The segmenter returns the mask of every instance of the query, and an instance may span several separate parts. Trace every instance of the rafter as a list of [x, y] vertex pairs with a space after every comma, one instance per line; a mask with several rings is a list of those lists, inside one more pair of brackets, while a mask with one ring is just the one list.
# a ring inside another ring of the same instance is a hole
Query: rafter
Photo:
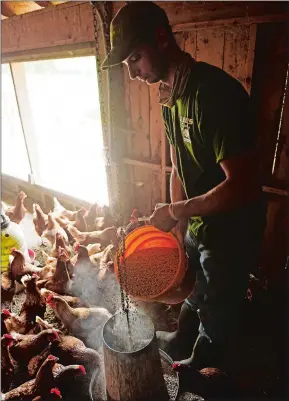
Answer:
[[7, 17], [11, 17], [15, 15], [19, 15], [27, 13], [33, 11], [41, 9], [42, 7], [35, 2], [33, 1], [28, 1], [24, 2], [20, 1], [2, 1], [1, 4], [1, 14], [2, 14]]

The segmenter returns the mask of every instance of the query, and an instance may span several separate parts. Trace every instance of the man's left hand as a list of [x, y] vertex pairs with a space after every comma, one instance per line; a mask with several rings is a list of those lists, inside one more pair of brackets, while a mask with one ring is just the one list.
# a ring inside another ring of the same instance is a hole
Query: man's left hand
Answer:
[[167, 205], [161, 206], [156, 208], [150, 218], [150, 224], [162, 231], [167, 232], [171, 231], [171, 229], [179, 222], [172, 218], [169, 212], [169, 204], [165, 204]]

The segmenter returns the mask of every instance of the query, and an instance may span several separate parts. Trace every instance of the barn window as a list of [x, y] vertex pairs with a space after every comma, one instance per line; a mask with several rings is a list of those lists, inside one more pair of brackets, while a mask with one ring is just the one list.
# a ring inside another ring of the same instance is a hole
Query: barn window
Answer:
[[[18, 100], [20, 117], [23, 121], [23, 128], [26, 139], [29, 156], [31, 160], [34, 183], [90, 202], [97, 201], [108, 204], [108, 194], [105, 167], [103, 157], [103, 143], [95, 57], [91, 56], [32, 61], [12, 63], [11, 68]], [[7, 121], [6, 137], [11, 136], [9, 129], [9, 121]], [[8, 150], [8, 138], [7, 143], [2, 151], [4, 155]], [[4, 92], [2, 99], [6, 101]], [[12, 166], [13, 160], [8, 161]]]
[[23, 129], [19, 114], [17, 100], [15, 94], [12, 76], [9, 64], [2, 64], [2, 101], [1, 114], [2, 150], [2, 173], [10, 175], [24, 180], [28, 180], [28, 176], [30, 172], [30, 167], [26, 145], [23, 134]]

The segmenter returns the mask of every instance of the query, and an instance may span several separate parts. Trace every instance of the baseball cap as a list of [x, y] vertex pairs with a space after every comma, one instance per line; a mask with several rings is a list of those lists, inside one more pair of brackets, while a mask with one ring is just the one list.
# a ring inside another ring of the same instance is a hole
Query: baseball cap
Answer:
[[110, 27], [110, 37], [111, 49], [108, 55], [102, 64], [102, 70], [106, 70], [108, 68], [119, 64], [131, 54], [140, 43], [151, 37], [157, 27], [169, 27], [169, 21], [167, 16], [163, 9], [153, 2], [147, 1], [137, 1], [135, 2], [130, 2], [120, 9], [111, 22]]

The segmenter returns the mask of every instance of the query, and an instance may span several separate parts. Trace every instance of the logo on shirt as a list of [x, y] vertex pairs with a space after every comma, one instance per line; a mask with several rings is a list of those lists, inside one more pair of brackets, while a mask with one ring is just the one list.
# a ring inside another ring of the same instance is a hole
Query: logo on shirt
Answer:
[[185, 117], [180, 117], [181, 129], [184, 141], [185, 142], [191, 144], [191, 140], [189, 131], [190, 127], [193, 123], [193, 119]]

